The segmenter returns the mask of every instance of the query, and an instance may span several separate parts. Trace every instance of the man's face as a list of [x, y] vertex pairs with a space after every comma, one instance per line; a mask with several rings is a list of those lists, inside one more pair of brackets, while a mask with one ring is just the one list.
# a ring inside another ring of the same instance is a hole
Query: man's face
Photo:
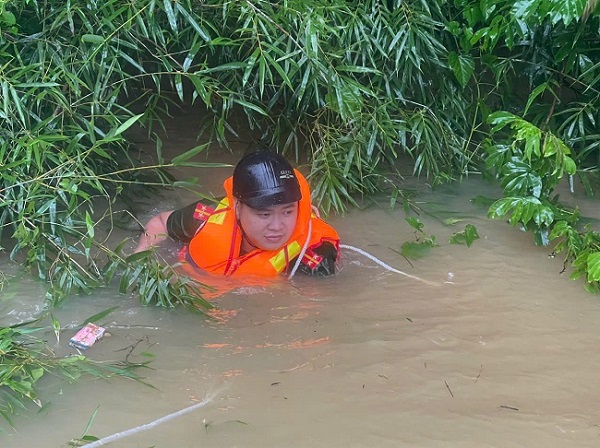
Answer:
[[272, 206], [264, 209], [254, 209], [242, 203], [238, 202], [236, 206], [237, 216], [243, 229], [248, 242], [252, 245], [264, 250], [274, 250], [282, 247], [288, 240], [292, 234], [295, 227], [298, 214], [298, 203], [296, 202]]

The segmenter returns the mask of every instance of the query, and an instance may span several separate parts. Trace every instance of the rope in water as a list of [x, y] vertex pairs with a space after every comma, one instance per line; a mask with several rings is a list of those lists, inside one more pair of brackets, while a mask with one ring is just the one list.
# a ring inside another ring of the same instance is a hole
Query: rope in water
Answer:
[[156, 426], [205, 406], [214, 400], [216, 393], [214, 393], [209, 395], [202, 401], [176, 412], [172, 413], [146, 424], [136, 427], [105, 437], [83, 446], [82, 448], [95, 448], [106, 444], [146, 430], [154, 428]]
[[422, 279], [422, 278], [409, 274], [392, 267], [374, 256], [363, 250], [359, 248], [352, 246], [344, 244], [340, 244], [340, 248], [347, 249], [358, 253], [365, 256], [377, 264], [386, 269], [392, 272], [400, 274], [407, 277], [421, 282], [433, 286], [439, 286], [438, 283]]
[[[422, 279], [416, 276], [404, 272], [392, 267], [369, 253], [359, 248], [344, 244], [340, 244], [340, 248], [351, 250], [363, 255], [382, 267], [392, 272], [397, 273], [432, 286], [439, 286], [438, 283]], [[288, 277], [290, 281], [295, 274], [301, 262], [308, 247], [312, 232], [312, 220], [309, 220], [308, 230], [308, 234], [302, 249], [291, 272]], [[316, 207], [312, 204], [312, 212], [318, 217], [320, 217], [320, 213]]]

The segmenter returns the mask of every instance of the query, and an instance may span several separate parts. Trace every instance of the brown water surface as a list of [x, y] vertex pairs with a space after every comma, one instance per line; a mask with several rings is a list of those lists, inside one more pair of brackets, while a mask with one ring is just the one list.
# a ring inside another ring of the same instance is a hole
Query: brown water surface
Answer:
[[[534, 247], [531, 236], [501, 222], [485, 219], [485, 210], [469, 201], [477, 194], [495, 195], [498, 191], [474, 177], [462, 183], [431, 192], [422, 184], [414, 183], [426, 208], [444, 218], [465, 219], [452, 228], [424, 214], [425, 232], [435, 235], [440, 245], [425, 258], [409, 263], [394, 252], [405, 241], [414, 240], [414, 233], [404, 220], [404, 212], [373, 207], [330, 218], [345, 243], [362, 248], [396, 268], [437, 284], [432, 286], [385, 270], [361, 255], [345, 250], [341, 272], [333, 279], [294, 278], [291, 282], [281, 279], [268, 286], [241, 285], [217, 298], [221, 320], [211, 321], [183, 309], [169, 310], [141, 307], [135, 297], [123, 296], [111, 289], [69, 300], [56, 316], [65, 328], [59, 342], [51, 342], [60, 355], [71, 352], [66, 342], [85, 318], [117, 304], [120, 308], [102, 322], [112, 335], [85, 352], [91, 359], [145, 359], [143, 352], [153, 354], [152, 369], [141, 372], [154, 389], [119, 377], [107, 381], [83, 379], [71, 385], [50, 378], [41, 384], [41, 399], [51, 403], [38, 414], [34, 411], [14, 418], [15, 429], [6, 428], [0, 439], [2, 448], [65, 447], [70, 439], [80, 437], [97, 408], [89, 434], [102, 437], [145, 424], [214, 395], [206, 407], [107, 445], [120, 448], [149, 447], [328, 447], [335, 448], [358, 447], [597, 447], [600, 443], [600, 300], [560, 273], [563, 261], [548, 256], [550, 249]], [[1, 294], [2, 325], [24, 320], [41, 312], [44, 289], [7, 265], [2, 266], [10, 281]], [[468, 223], [475, 225], [481, 237], [471, 248], [448, 244], [448, 237]], [[174, 193], [154, 201], [145, 211], [164, 210], [186, 204], [191, 198]], [[221, 179], [231, 171], [225, 168], [202, 176], [203, 185], [217, 194]], [[193, 137], [177, 134], [169, 142], [184, 149], [193, 145]], [[234, 164], [239, 153], [221, 155]]]

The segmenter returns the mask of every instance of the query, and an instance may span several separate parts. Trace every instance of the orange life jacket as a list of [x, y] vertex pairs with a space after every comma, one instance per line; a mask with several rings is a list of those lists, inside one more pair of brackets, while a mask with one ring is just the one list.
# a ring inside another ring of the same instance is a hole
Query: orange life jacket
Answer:
[[240, 256], [242, 240], [242, 231], [238, 224], [233, 207], [233, 198], [232, 191], [233, 181], [232, 177], [226, 179], [223, 185], [227, 195], [214, 210], [206, 212], [206, 208], [197, 209], [196, 216], [205, 221], [201, 228], [189, 243], [188, 253], [193, 262], [202, 270], [217, 274], [228, 275], [250, 274], [264, 276], [274, 276], [292, 269], [290, 264], [300, 253], [308, 237], [309, 241], [302, 262], [312, 268], [319, 263], [320, 257], [312, 251], [324, 242], [330, 242], [339, 251], [339, 237], [336, 231], [313, 213], [308, 182], [299, 171], [294, 170], [301, 188], [302, 198], [299, 202], [296, 226], [289, 239], [282, 248], [275, 250], [254, 249], [250, 252]]

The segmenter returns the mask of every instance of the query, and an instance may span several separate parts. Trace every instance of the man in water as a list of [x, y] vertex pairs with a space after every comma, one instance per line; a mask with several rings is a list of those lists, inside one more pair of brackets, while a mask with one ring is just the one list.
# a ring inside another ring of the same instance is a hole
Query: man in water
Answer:
[[181, 256], [192, 265], [204, 271], [228, 276], [246, 274], [266, 276], [275, 276], [281, 273], [292, 274], [297, 270], [310, 275], [327, 276], [334, 274], [339, 252], [339, 236], [335, 230], [313, 213], [308, 183], [302, 174], [296, 170], [279, 154], [266, 150], [261, 150], [249, 154], [242, 158], [234, 170], [234, 174], [224, 182], [225, 196], [215, 208], [199, 202], [175, 211], [164, 212], [152, 218], [147, 224], [135, 251], [140, 252], [170, 237], [187, 244]]

